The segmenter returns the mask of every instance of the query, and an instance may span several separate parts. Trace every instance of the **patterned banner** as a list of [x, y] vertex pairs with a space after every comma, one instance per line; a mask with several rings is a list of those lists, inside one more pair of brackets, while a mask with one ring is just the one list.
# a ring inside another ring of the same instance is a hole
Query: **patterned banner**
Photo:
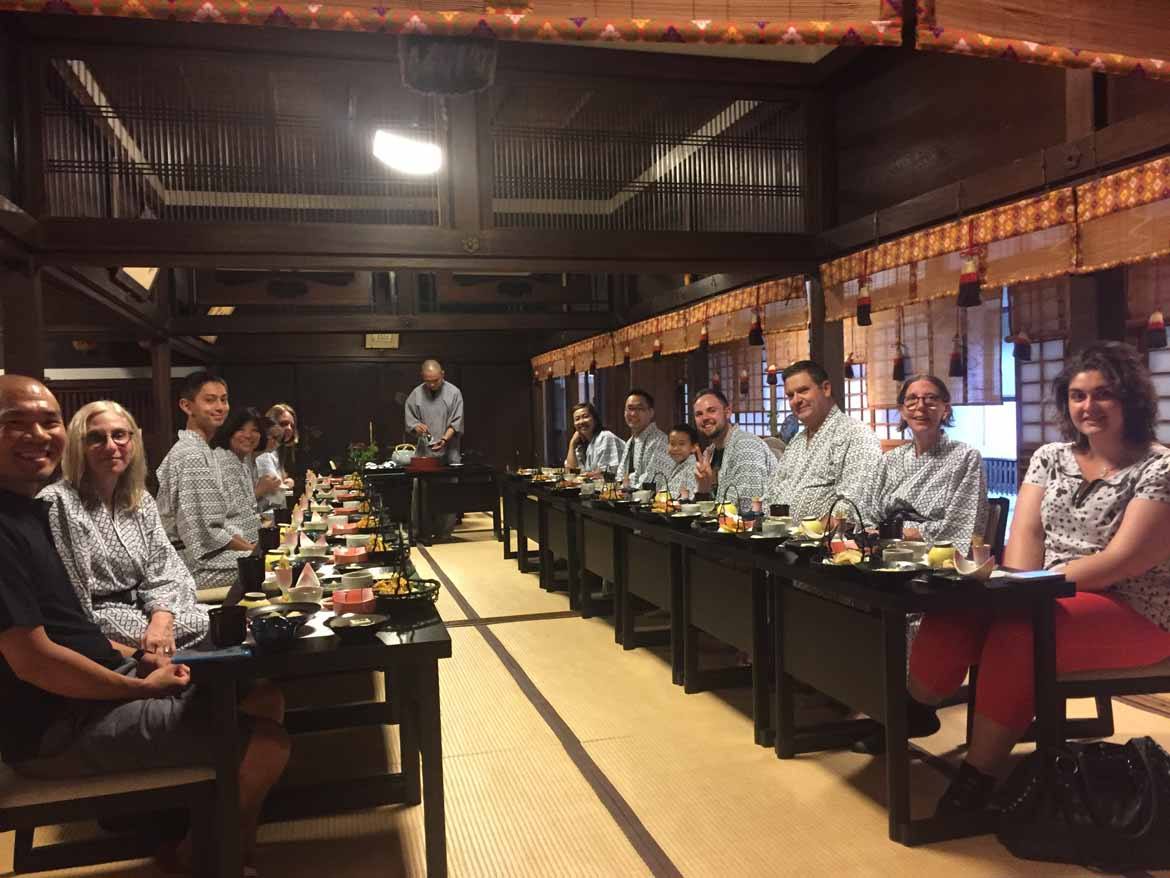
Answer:
[[[667, 314], [657, 316], [533, 357], [531, 363], [541, 379], [563, 376], [575, 362], [577, 371], [587, 368], [593, 351], [613, 349], [613, 363], [622, 363], [628, 347], [630, 361], [652, 358], [657, 340], [658, 350], [665, 356], [697, 349], [701, 343], [701, 328], [708, 325], [710, 343], [715, 344], [746, 336], [758, 307], [764, 327], [770, 333], [808, 328], [808, 316], [804, 276], [794, 276], [742, 288]], [[608, 365], [598, 356], [598, 366]]]
[[277, 0], [0, 0], [0, 10], [136, 18], [199, 23], [220, 23], [273, 27], [470, 37], [522, 41], [692, 43], [740, 43], [764, 45], [901, 45], [901, 20], [891, 0], [840, 0], [832, 5], [839, 18], [824, 21], [825, 3], [815, 0], [744, 4], [733, 2], [654, 2], [652, 10], [640, 11], [638, 2], [581, 2], [577, 0], [551, 0], [533, 7], [522, 3], [503, 7], [472, 3], [461, 7], [435, 0], [395, 8], [383, 3], [363, 4], [348, 2], [281, 2]]

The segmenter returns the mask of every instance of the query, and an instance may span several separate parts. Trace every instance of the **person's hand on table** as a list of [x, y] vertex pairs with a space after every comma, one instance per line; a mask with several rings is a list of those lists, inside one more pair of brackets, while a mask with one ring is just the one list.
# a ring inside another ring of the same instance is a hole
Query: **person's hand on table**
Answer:
[[146, 653], [160, 653], [170, 656], [174, 651], [176, 646], [173, 625], [173, 613], [159, 611], [152, 614], [150, 621], [142, 637], [141, 646]]
[[169, 663], [154, 670], [143, 680], [147, 687], [148, 697], [156, 698], [172, 696], [190, 684], [190, 669], [186, 665]]

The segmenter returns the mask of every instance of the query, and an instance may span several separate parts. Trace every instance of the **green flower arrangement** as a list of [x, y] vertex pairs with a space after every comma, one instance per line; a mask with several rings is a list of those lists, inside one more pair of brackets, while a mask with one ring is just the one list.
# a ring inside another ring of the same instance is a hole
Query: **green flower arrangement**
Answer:
[[347, 470], [361, 472], [364, 468], [365, 464], [376, 460], [380, 449], [376, 443], [368, 442], [352, 442], [347, 449]]

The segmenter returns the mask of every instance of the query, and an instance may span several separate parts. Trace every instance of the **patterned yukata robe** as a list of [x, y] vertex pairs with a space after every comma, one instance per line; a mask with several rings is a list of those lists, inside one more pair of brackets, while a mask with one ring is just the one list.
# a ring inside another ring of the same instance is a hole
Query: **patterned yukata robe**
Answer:
[[604, 429], [590, 441], [583, 451], [580, 445], [576, 447], [574, 452], [578, 462], [578, 468], [583, 472], [616, 472], [625, 453], [626, 443], [610, 431]]
[[154, 499], [144, 491], [137, 510], [120, 509], [113, 513], [103, 504], [87, 505], [73, 486], [62, 480], [44, 489], [38, 497], [50, 503], [49, 521], [53, 540], [84, 611], [109, 639], [138, 649], [153, 612], [167, 611], [174, 615], [173, 628], [177, 647], [184, 648], [202, 641], [209, 630], [207, 609], [195, 603], [195, 582], [165, 534]]
[[913, 511], [922, 520], [916, 524], [927, 542], [951, 541], [964, 555], [969, 551], [972, 535], [983, 535], [987, 520], [987, 481], [980, 452], [968, 445], [951, 439], [943, 432], [933, 448], [920, 455], [916, 454], [913, 443], [896, 448], [882, 455], [871, 483], [869, 499], [863, 507], [866, 525], [875, 526], [899, 512]]
[[667, 435], [652, 422], [636, 437], [632, 437], [626, 441], [623, 455], [617, 471], [617, 479], [619, 483], [629, 474], [631, 487], [637, 488], [645, 483], [654, 481], [659, 453], [665, 455], [668, 440]]
[[777, 458], [761, 437], [746, 431], [733, 424], [729, 424], [721, 463], [716, 472], [716, 478], [711, 497], [719, 501], [734, 502], [740, 499], [748, 500], [764, 496], [777, 467]]
[[[249, 539], [245, 533], [229, 524], [229, 508], [219, 460], [202, 435], [196, 431], [184, 430], [178, 432], [178, 441], [170, 450], [158, 468], [158, 513], [171, 543], [181, 542], [180, 556], [191, 572], [199, 590], [229, 586], [238, 580], [237, 560], [250, 554], [246, 551], [225, 548], [234, 535]], [[258, 524], [253, 524], [253, 543]]]
[[[835, 497], [842, 495], [862, 509], [869, 496], [869, 484], [882, 456], [880, 441], [875, 433], [834, 406], [812, 438], [803, 430], [790, 441], [780, 460], [766, 498], [767, 504], [788, 504], [793, 520], [809, 517], [821, 517], [828, 513]], [[835, 515], [853, 520], [857, 516], [846, 503], [838, 505]]]

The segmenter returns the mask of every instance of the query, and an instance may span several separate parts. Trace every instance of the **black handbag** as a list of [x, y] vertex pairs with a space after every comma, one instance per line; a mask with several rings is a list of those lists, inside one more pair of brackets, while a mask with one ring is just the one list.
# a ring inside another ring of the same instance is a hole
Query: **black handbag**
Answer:
[[1014, 770], [995, 801], [1001, 818], [997, 837], [1017, 858], [1077, 864], [1114, 872], [1170, 868], [1170, 756], [1152, 738], [1142, 736], [1123, 745], [1104, 742], [1084, 744], [1071, 743], [1030, 755]]

